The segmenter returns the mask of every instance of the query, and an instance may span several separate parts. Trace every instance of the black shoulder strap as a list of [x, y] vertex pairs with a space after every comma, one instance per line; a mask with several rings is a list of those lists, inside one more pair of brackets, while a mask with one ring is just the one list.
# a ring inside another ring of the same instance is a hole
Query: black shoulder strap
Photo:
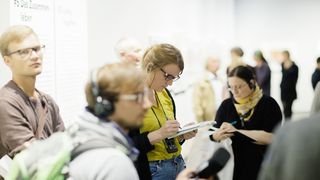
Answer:
[[170, 98], [172, 102], [174, 114], [174, 119], [176, 119], [176, 109], [175, 102], [170, 92], [166, 87], [165, 89]]

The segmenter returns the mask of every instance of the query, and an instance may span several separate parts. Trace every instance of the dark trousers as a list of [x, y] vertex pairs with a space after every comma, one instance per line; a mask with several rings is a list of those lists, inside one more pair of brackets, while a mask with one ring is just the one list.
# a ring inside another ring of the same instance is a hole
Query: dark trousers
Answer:
[[295, 100], [282, 100], [283, 107], [283, 111], [285, 119], [286, 120], [291, 119], [292, 113], [292, 109], [293, 101]]

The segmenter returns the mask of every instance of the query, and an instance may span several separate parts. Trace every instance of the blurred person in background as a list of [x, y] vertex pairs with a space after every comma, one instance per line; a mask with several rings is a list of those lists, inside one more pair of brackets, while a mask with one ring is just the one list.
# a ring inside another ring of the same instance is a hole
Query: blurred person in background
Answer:
[[230, 64], [227, 68], [227, 75], [230, 72], [236, 67], [240, 65], [246, 65], [246, 63], [244, 63], [243, 58], [244, 54], [243, 50], [239, 47], [233, 47], [230, 51], [231, 58], [231, 62]]
[[319, 169], [320, 165], [320, 160], [319, 156], [320, 152], [320, 143], [319, 139], [320, 135], [320, 121], [319, 123], [320, 115], [318, 114], [305, 119], [295, 122], [291, 122], [287, 123], [276, 131], [273, 141], [266, 155], [266, 157], [263, 163], [260, 171], [259, 180], [316, 180], [320, 179], [320, 173]]
[[221, 64], [220, 60], [216, 57], [210, 57], [206, 59], [205, 67], [206, 71], [202, 79], [196, 83], [194, 88], [193, 95], [193, 109], [196, 116], [196, 120], [199, 122], [209, 120], [214, 120], [217, 107], [219, 106], [222, 101], [223, 95], [223, 83], [217, 73], [220, 68], [220, 64]]
[[[217, 73], [220, 67], [221, 62], [219, 58], [211, 56], [207, 58], [204, 66], [205, 72], [202, 78], [194, 85], [193, 98], [193, 109], [197, 122], [208, 121], [214, 120], [216, 113], [216, 111], [222, 101], [224, 88], [223, 83]], [[210, 139], [208, 139], [206, 135], [209, 128], [201, 128], [196, 136], [193, 141], [189, 152], [186, 157], [186, 162], [187, 166], [193, 168], [198, 167], [201, 163], [209, 158], [217, 147], [214, 144], [210, 143]]]
[[282, 52], [282, 58], [283, 61], [281, 65], [282, 69], [282, 78], [280, 86], [281, 94], [281, 99], [283, 106], [283, 111], [285, 118], [286, 119], [290, 119], [292, 116], [292, 106], [295, 99], [297, 99], [297, 93], [296, 88], [298, 77], [299, 70], [297, 65], [296, 65], [294, 61], [291, 60], [289, 51], [286, 50]]
[[149, 142], [154, 146], [154, 149], [148, 152], [147, 155], [149, 162], [150, 170], [153, 180], [174, 180], [181, 171], [185, 168], [185, 164], [181, 154], [181, 144], [185, 141], [195, 136], [196, 132], [190, 132], [175, 138], [167, 139], [178, 132], [180, 125], [175, 116], [175, 106], [174, 101], [166, 87], [173, 84], [173, 82], [179, 79], [184, 69], [184, 62], [181, 54], [179, 50], [170, 44], [156, 44], [147, 49], [141, 61], [142, 68], [147, 74], [147, 80], [146, 80], [148, 87], [152, 90], [149, 97], [152, 103], [152, 107], [148, 111], [145, 117], [143, 126], [140, 130], [141, 133], [148, 133]]
[[143, 51], [142, 44], [135, 39], [127, 37], [123, 37], [125, 38], [121, 38], [116, 44], [114, 49], [116, 54], [120, 61], [125, 62], [133, 63], [137, 65], [138, 67], [140, 64], [140, 62], [142, 57]]
[[262, 52], [259, 50], [254, 52], [254, 56], [253, 56], [256, 63], [255, 70], [256, 79], [258, 84], [261, 88], [263, 91], [263, 93], [269, 96], [270, 96], [271, 77], [271, 71], [269, 67], [268, 63], [264, 57]]
[[[214, 131], [210, 138], [213, 141], [219, 142], [228, 138], [231, 138], [232, 142], [232, 147], [234, 155], [234, 167], [233, 180], [256, 180], [267, 146], [271, 143], [273, 135], [272, 132], [276, 125], [281, 122], [282, 116], [280, 108], [276, 101], [271, 97], [263, 94], [254, 77], [254, 73], [250, 67], [244, 66], [238, 66], [231, 71], [228, 75], [228, 83], [229, 89], [233, 95], [232, 97], [223, 101], [219, 108], [215, 120], [217, 124], [213, 126], [220, 129]], [[249, 138], [254, 141], [248, 140]]]
[[315, 69], [314, 73], [312, 75], [312, 85], [313, 89], [315, 89], [317, 84], [320, 80], [320, 57], [318, 57], [317, 60], [317, 67]]
[[312, 115], [316, 114], [320, 112], [320, 83], [318, 82], [315, 88], [314, 92], [314, 96], [312, 102], [310, 114]]

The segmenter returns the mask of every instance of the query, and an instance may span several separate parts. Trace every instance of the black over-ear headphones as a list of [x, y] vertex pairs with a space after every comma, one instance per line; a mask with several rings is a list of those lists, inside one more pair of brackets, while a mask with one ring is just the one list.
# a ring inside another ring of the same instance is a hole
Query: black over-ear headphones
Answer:
[[114, 106], [112, 102], [102, 97], [100, 93], [100, 89], [97, 81], [99, 69], [94, 69], [91, 74], [91, 78], [92, 92], [95, 103], [93, 108], [94, 114], [100, 118], [105, 118], [112, 114], [114, 111]]
[[249, 86], [251, 90], [252, 88], [254, 91], [256, 87], [255, 82], [252, 82], [252, 80], [249, 82]]

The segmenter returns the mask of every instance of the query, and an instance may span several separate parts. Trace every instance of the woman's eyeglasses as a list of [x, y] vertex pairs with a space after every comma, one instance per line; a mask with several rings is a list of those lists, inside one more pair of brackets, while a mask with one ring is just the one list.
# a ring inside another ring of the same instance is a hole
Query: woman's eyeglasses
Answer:
[[175, 76], [172, 75], [167, 73], [168, 72], [165, 72], [161, 67], [160, 69], [164, 74], [165, 80], [168, 81], [173, 80], [171, 81], [176, 81], [181, 77], [179, 75]]
[[240, 90], [244, 87], [245, 87], [246, 84], [239, 84], [241, 85], [233, 86], [228, 85], [228, 90], [231, 91]]

